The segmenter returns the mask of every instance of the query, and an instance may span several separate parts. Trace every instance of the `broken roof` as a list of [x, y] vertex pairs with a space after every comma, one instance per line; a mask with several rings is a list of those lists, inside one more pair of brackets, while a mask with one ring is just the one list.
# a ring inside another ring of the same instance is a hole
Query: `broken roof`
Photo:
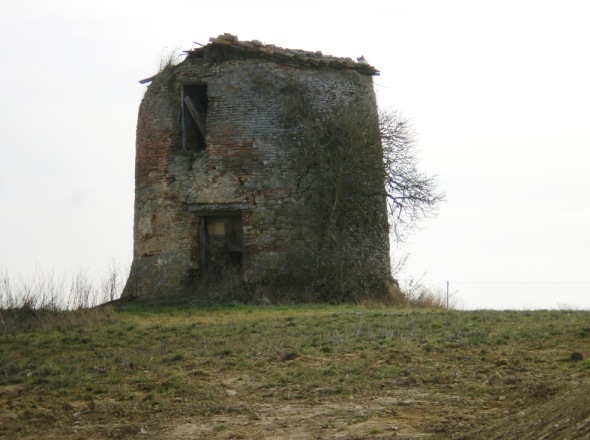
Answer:
[[274, 60], [281, 63], [308, 66], [342, 68], [347, 68], [356, 70], [363, 74], [378, 75], [379, 71], [361, 58], [362, 61], [356, 62], [350, 58], [335, 57], [330, 55], [325, 55], [319, 51], [314, 52], [297, 49], [288, 49], [269, 44], [265, 44], [258, 40], [246, 41], [239, 41], [237, 36], [227, 33], [215, 37], [211, 37], [207, 45], [192, 50], [186, 51], [187, 59], [193, 57], [200, 57], [209, 47], [228, 47], [234, 50], [261, 57]]

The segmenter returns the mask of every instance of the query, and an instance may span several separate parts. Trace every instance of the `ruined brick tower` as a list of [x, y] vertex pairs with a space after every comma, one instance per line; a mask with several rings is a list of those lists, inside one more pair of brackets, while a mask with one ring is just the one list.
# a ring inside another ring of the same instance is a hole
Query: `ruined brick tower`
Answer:
[[[322, 127], [329, 121], [339, 120], [339, 112], [345, 108], [366, 126], [378, 127], [372, 76], [379, 72], [367, 63], [305, 51], [285, 49], [255, 41], [242, 41], [227, 33], [188, 53], [183, 63], [168, 67], [145, 82], [151, 82], [140, 105], [137, 128], [135, 184], [134, 255], [130, 276], [122, 296], [141, 297], [186, 294], [204, 298], [219, 296], [221, 287], [247, 286], [249, 296], [286, 286], [302, 293], [315, 290], [337, 291], [348, 274], [370, 281], [362, 285], [380, 289], [390, 280], [388, 228], [382, 174], [371, 175], [362, 170], [330, 177], [322, 163], [332, 163], [336, 151]], [[374, 169], [382, 169], [382, 151], [372, 155], [360, 150], [361, 157], [372, 157]], [[341, 182], [338, 192], [332, 189], [335, 181]], [[364, 146], [352, 145], [356, 151]]]

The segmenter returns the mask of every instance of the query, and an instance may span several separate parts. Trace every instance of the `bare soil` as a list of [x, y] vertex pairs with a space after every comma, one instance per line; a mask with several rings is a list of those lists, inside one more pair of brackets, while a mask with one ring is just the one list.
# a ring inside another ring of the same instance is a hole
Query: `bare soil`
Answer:
[[[169, 408], [161, 409], [156, 406], [147, 409], [132, 402], [96, 401], [93, 408], [82, 402], [49, 401], [33, 389], [24, 391], [21, 387], [3, 387], [0, 396], [5, 397], [0, 414], [0, 437], [30, 439], [118, 439], [135, 437], [165, 439], [362, 439], [366, 438], [385, 439], [510, 439], [519, 440], [560, 439], [590, 439], [590, 387], [574, 381], [544, 380], [541, 375], [514, 374], [507, 367], [504, 374], [494, 373], [490, 375], [498, 392], [491, 395], [467, 399], [455, 392], [461, 382], [452, 380], [445, 384], [394, 384], [377, 392], [334, 398], [301, 397], [272, 399], [243, 388], [244, 378], [219, 377], [219, 408], [212, 414], [194, 414], [192, 399], [179, 399]], [[30, 418], [29, 424], [10, 429], [11, 422], [22, 414], [18, 408], [36, 406], [24, 414]], [[534, 403], [524, 408], [522, 396], [532, 396]], [[507, 387], [507, 382], [520, 385]]]
[[[24, 381], [0, 385], [0, 439], [124, 439], [128, 438], [179, 439], [515, 439], [590, 439], [590, 378], [587, 323], [590, 315], [584, 314], [569, 328], [551, 325], [555, 335], [533, 333], [529, 339], [516, 338], [495, 345], [491, 339], [468, 343], [467, 332], [435, 341], [432, 333], [418, 331], [407, 347], [384, 343], [364, 354], [344, 349], [318, 355], [301, 350], [266, 356], [252, 368], [225, 367], [230, 355], [217, 355], [225, 364], [203, 363], [196, 370], [187, 358], [178, 361], [177, 370], [151, 369], [141, 364], [141, 371], [123, 381], [115, 380], [107, 387], [102, 379], [102, 391], [89, 399], [80, 399], [64, 385], [62, 389], [50, 387], [35, 372], [36, 382]], [[186, 369], [186, 385], [198, 380], [206, 391], [184, 392], [181, 385], [173, 391], [154, 396], [138, 387], [129, 389], [130, 381], [164, 383], [168, 375], [177, 375]], [[320, 381], [310, 388], [308, 380], [298, 380], [307, 370], [317, 370], [326, 375], [325, 387]], [[372, 379], [362, 379], [362, 372], [345, 367], [364, 359]], [[380, 380], [375, 374], [393, 366], [400, 370]], [[331, 382], [329, 372], [336, 368], [338, 372]], [[124, 388], [130, 390], [118, 396], [117, 389]], [[296, 315], [289, 323], [304, 320]], [[10, 355], [10, 350], [4, 349], [0, 356]], [[5, 376], [11, 373], [5, 368], [1, 373]]]

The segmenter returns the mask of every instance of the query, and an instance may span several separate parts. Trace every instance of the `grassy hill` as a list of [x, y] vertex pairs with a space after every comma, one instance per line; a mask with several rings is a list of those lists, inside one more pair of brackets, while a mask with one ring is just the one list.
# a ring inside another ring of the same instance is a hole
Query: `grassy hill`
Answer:
[[[3, 310], [0, 315], [0, 438], [96, 439], [141, 437], [174, 439], [341, 438], [471, 439], [493, 437], [474, 433], [489, 425], [562, 399], [590, 382], [590, 313], [578, 311], [483, 311], [407, 310], [376, 307], [313, 305], [305, 306], [246, 306], [226, 307], [158, 306], [122, 304], [72, 312], [46, 312], [30, 310]], [[586, 410], [587, 404], [570, 415], [570, 424]], [[590, 438], [561, 434], [549, 438]]]

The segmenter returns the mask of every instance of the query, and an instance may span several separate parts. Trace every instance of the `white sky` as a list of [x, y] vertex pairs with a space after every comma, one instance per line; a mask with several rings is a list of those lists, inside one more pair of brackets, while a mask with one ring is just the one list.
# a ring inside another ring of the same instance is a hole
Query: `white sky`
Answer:
[[536, 1], [425, 1], [379, 0], [366, 3], [338, 1], [300, 0], [296, 5], [273, 1], [145, 1], [13, 0], [0, 5], [0, 49], [3, 59], [0, 71], [0, 269], [14, 277], [29, 277], [35, 270], [59, 274], [84, 269], [99, 273], [111, 263], [129, 265], [132, 253], [133, 180], [136, 113], [145, 88], [137, 81], [153, 75], [163, 48], [189, 48], [227, 31], [244, 40], [255, 39], [285, 47], [322, 51], [326, 54], [353, 58], [363, 54], [382, 74], [374, 79], [380, 105], [399, 110], [414, 120], [420, 141], [422, 170], [437, 174], [448, 199], [437, 218], [427, 221], [396, 254], [411, 253], [402, 279], [416, 278], [434, 289], [444, 289], [448, 279], [455, 304], [467, 308], [590, 308], [590, 173], [586, 172], [590, 162], [590, 4], [584, 0]]

